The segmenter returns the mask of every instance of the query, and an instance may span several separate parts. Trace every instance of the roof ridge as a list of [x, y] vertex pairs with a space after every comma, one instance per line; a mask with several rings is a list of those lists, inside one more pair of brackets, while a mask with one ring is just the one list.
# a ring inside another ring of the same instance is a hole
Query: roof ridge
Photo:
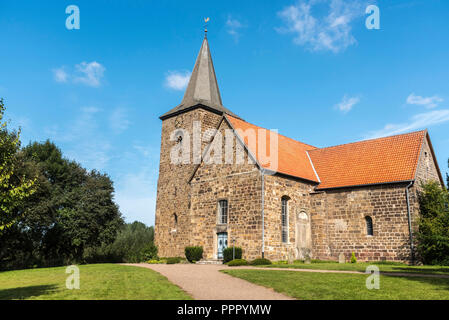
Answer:
[[397, 137], [401, 136], [405, 136], [409, 135], [423, 132], [427, 132], [427, 128], [423, 130], [413, 131], [411, 132], [382, 137], [376, 138], [367, 139], [363, 140], [355, 141], [356, 142], [345, 143], [337, 145], [319, 148], [317, 148], [313, 150], [307, 150], [310, 151], [321, 150], [325, 149], [329, 149], [343, 146], [355, 144], [365, 142], [380, 140], [384, 139]]

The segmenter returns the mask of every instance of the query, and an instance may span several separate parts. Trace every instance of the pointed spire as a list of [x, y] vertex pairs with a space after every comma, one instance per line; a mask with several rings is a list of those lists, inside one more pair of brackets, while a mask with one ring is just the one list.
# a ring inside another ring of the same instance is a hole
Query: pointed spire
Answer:
[[207, 39], [207, 37], [205, 36], [189, 82], [183, 99], [181, 104], [188, 105], [202, 104], [211, 107], [223, 107], [214, 69]]
[[161, 119], [165, 119], [169, 117], [191, 109], [195, 107], [205, 107], [210, 110], [221, 114], [225, 113], [238, 117], [223, 106], [213, 64], [208, 42], [207, 37], [207, 29], [205, 29], [205, 36], [198, 56], [183, 98], [181, 104], [160, 117]]

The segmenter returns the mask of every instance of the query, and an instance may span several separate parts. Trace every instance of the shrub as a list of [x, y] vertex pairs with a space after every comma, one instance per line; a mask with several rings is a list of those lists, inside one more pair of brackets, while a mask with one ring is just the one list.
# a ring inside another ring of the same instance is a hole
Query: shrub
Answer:
[[241, 266], [248, 265], [248, 262], [244, 259], [235, 259], [227, 263], [227, 265], [232, 267], [233, 266]]
[[167, 257], [166, 264], [177, 264], [181, 262], [181, 258], [177, 257], [169, 257], [168, 259]]
[[203, 248], [200, 246], [194, 246], [190, 247], [186, 247], [185, 250], [185, 255], [188, 261], [192, 263], [201, 260], [203, 257]]
[[154, 260], [150, 260], [145, 263], [152, 264], [161, 264], [165, 262], [161, 260], [156, 260], [152, 259]]
[[254, 260], [249, 263], [251, 265], [269, 265], [273, 263], [269, 260], [264, 258], [259, 258]]
[[449, 265], [449, 192], [441, 187], [437, 182], [431, 182], [426, 184], [422, 185], [422, 192], [419, 193], [419, 202], [421, 215], [418, 221], [417, 244], [418, 253], [424, 264], [441, 265]]
[[240, 247], [235, 247], [235, 257], [233, 257], [233, 251], [234, 247], [228, 247], [223, 250], [223, 262], [226, 263], [234, 259], [242, 259], [242, 248]]
[[350, 262], [352, 263], [356, 263], [357, 261], [357, 259], [354, 252], [353, 251], [351, 257]]
[[142, 250], [142, 256], [143, 256], [145, 260], [158, 260], [158, 250], [157, 246], [153, 243], [150, 243], [147, 247]]

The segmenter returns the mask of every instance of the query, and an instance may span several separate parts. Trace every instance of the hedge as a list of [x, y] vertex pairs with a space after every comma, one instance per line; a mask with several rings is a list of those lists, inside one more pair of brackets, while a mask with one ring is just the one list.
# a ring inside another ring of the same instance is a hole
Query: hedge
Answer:
[[200, 246], [193, 246], [191, 247], [186, 247], [185, 250], [185, 255], [187, 260], [192, 263], [198, 261], [200, 261], [203, 257], [203, 248]]
[[223, 262], [226, 263], [234, 259], [242, 259], [242, 248], [240, 247], [235, 247], [235, 257], [233, 257], [233, 251], [234, 247], [228, 247], [223, 250]]
[[264, 258], [259, 258], [254, 260], [249, 263], [251, 265], [269, 265], [273, 263], [269, 260]]
[[227, 265], [232, 267], [233, 266], [241, 266], [248, 265], [248, 262], [244, 259], [235, 259], [227, 263]]

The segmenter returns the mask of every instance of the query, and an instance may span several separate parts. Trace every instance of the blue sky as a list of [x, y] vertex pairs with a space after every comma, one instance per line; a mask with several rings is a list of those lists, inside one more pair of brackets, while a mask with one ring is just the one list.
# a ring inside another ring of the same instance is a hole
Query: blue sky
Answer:
[[[339, 0], [283, 1], [118, 1], [11, 1], [0, 0], [0, 96], [5, 98], [8, 107], [7, 114], [13, 127], [22, 126], [22, 142], [53, 140], [68, 157], [91, 169], [95, 168], [110, 175], [115, 183], [116, 199], [127, 221], [139, 220], [151, 225], [154, 219], [161, 122], [158, 117], [181, 102], [186, 79], [192, 68], [203, 38], [203, 17], [210, 17], [208, 37], [224, 105], [245, 120], [318, 147], [330, 146], [368, 138], [428, 128], [443, 175], [447, 170], [449, 146], [449, 2], [445, 0], [397, 1], [343, 1]], [[380, 10], [380, 30], [368, 30], [365, 25], [367, 4], [376, 4]], [[80, 10], [80, 30], [67, 30], [65, 8], [76, 4]]]

